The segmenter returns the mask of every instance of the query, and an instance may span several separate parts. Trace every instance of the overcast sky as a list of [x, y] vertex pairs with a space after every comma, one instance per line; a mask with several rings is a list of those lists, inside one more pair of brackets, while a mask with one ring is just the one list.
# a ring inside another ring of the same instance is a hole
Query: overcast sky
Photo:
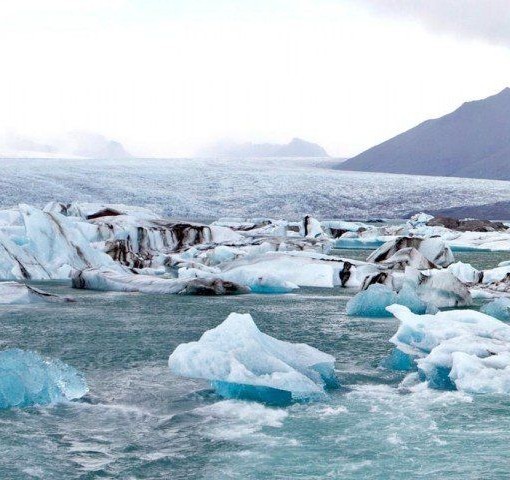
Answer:
[[510, 0], [92, 0], [0, 0], [0, 129], [40, 138], [74, 130], [94, 131], [119, 140], [135, 154], [170, 156], [190, 155], [203, 145], [222, 139], [285, 142], [296, 136], [320, 143], [333, 155], [351, 156], [429, 118], [441, 116], [468, 100], [486, 97], [510, 85]]

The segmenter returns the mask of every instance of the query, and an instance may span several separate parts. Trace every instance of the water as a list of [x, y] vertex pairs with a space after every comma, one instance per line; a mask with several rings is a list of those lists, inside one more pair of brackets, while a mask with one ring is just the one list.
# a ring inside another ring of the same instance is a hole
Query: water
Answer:
[[66, 202], [77, 201], [123, 203], [149, 207], [168, 216], [184, 219], [217, 218], [221, 216], [267, 216], [292, 219], [311, 213], [319, 218], [396, 218], [413, 211], [470, 205], [480, 205], [510, 199], [510, 183], [502, 181], [440, 177], [427, 177], [331, 170], [332, 160], [260, 159], [231, 160], [195, 159], [144, 160], [140, 159], [107, 161], [101, 160], [1, 159], [2, 174], [0, 178], [0, 206], [5, 207], [20, 203], [39, 205], [55, 200]]
[[[398, 326], [394, 319], [347, 318], [343, 313], [347, 299], [355, 292], [338, 289], [300, 289], [296, 295], [217, 297], [153, 296], [71, 290], [66, 284], [44, 285], [51, 292], [76, 296], [78, 303], [0, 307], [0, 348], [20, 347], [56, 357], [82, 370], [87, 377], [91, 393], [81, 401], [53, 406], [0, 412], [0, 479], [86, 479], [105, 478], [128, 479], [313, 479], [326, 478], [359, 479], [508, 479], [510, 428], [510, 398], [494, 396], [471, 396], [457, 392], [439, 392], [425, 388], [406, 393], [396, 388], [403, 375], [378, 367], [392, 348], [388, 341]], [[231, 311], [251, 313], [261, 330], [282, 340], [307, 343], [335, 356], [338, 374], [346, 388], [331, 393], [325, 403], [297, 404], [287, 408], [271, 408], [251, 402], [225, 401], [215, 396], [206, 382], [175, 378], [170, 374], [166, 363], [169, 354], [179, 343], [195, 340], [206, 330], [218, 325]], [[488, 267], [496, 262], [492, 254], [466, 253], [464, 260]]]

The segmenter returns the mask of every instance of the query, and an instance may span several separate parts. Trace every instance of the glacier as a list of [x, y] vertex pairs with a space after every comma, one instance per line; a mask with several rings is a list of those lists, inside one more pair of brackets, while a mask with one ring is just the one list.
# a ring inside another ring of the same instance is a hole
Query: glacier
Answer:
[[21, 408], [36, 405], [46, 405], [52, 403], [81, 398], [88, 392], [88, 388], [84, 376], [72, 367], [58, 360], [49, 360], [42, 358], [38, 353], [17, 349], [0, 350], [0, 409], [17, 407]]
[[170, 356], [168, 361], [171, 372], [178, 376], [209, 380], [212, 386], [221, 397], [253, 400], [276, 405], [285, 405], [295, 401], [303, 401], [323, 399], [327, 388], [337, 388], [339, 383], [334, 370], [334, 357], [305, 344], [295, 344], [281, 341], [260, 332], [250, 314], [231, 314], [218, 326], [204, 333], [198, 341], [179, 345]]

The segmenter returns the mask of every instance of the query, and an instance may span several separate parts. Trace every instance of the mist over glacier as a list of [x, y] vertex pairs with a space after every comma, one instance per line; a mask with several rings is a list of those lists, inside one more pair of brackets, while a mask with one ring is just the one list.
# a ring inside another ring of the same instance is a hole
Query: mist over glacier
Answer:
[[299, 218], [310, 212], [321, 218], [382, 218], [400, 217], [408, 212], [440, 208], [444, 206], [480, 205], [496, 201], [510, 200], [509, 182], [472, 179], [410, 176], [392, 174], [338, 171], [330, 168], [334, 160], [286, 159], [229, 160], [225, 159], [166, 159], [91, 160], [23, 159], [1, 159], [2, 173], [0, 178], [1, 206], [6, 207], [21, 203], [40, 205], [55, 200], [64, 202], [81, 201], [128, 204], [146, 206], [166, 216], [181, 218], [210, 219], [225, 216], [240, 216], [245, 217], [265, 215], [281, 218]]

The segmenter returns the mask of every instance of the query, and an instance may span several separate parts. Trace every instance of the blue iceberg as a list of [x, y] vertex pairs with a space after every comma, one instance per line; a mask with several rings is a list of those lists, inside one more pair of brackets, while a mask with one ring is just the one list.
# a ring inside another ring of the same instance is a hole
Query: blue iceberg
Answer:
[[503, 321], [510, 321], [510, 299], [502, 297], [495, 300], [483, 306], [480, 310], [481, 312]]
[[287, 405], [295, 401], [304, 401], [324, 399], [326, 389], [340, 386], [334, 370], [334, 357], [305, 344], [295, 344], [281, 341], [260, 332], [250, 315], [232, 313], [224, 322], [217, 327], [204, 333], [199, 341], [179, 345], [169, 357], [169, 368], [177, 376], [209, 380], [216, 393], [225, 398], [252, 400], [279, 406]]
[[407, 306], [413, 313], [422, 314], [427, 311], [427, 304], [421, 300], [412, 286], [405, 284], [397, 295], [390, 287], [380, 284], [372, 284], [367, 289], [357, 293], [353, 298], [349, 300], [346, 306], [346, 313], [350, 316], [379, 317], [390, 317], [392, 314], [385, 309], [392, 304], [398, 304]]
[[58, 360], [46, 360], [34, 352], [17, 349], [8, 349], [0, 352], [0, 409], [16, 407], [27, 407], [33, 405], [46, 405], [51, 403], [80, 398], [87, 393], [88, 389], [84, 376], [72, 367]]

